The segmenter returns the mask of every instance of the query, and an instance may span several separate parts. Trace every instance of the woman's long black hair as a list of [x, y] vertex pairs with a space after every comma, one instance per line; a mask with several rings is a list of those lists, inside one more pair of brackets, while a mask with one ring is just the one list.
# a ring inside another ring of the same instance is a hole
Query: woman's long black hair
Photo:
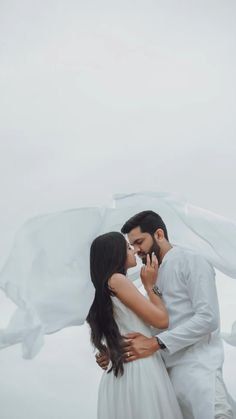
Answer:
[[95, 295], [94, 300], [87, 317], [87, 321], [91, 329], [91, 340], [93, 344], [101, 353], [105, 353], [105, 348], [104, 343], [106, 343], [112, 365], [108, 372], [114, 371], [115, 376], [122, 375], [124, 370], [123, 366], [122, 337], [113, 316], [113, 308], [111, 296], [113, 292], [109, 289], [108, 282], [109, 278], [115, 273], [126, 274], [125, 266], [127, 258], [127, 243], [123, 235], [118, 232], [111, 232], [97, 237], [92, 243], [90, 251], [90, 271], [91, 279], [95, 288]]

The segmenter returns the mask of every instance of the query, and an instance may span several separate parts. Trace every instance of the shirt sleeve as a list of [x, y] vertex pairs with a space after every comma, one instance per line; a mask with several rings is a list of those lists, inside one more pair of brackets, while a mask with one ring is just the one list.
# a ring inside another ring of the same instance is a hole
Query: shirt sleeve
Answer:
[[213, 268], [204, 258], [199, 255], [192, 255], [188, 258], [183, 274], [183, 279], [185, 283], [187, 293], [191, 303], [193, 315], [181, 324], [170, 330], [165, 331], [158, 334], [158, 337], [166, 346], [168, 353], [172, 354], [197, 342], [203, 337], [215, 331], [219, 326], [219, 308], [215, 280], [215, 272]]

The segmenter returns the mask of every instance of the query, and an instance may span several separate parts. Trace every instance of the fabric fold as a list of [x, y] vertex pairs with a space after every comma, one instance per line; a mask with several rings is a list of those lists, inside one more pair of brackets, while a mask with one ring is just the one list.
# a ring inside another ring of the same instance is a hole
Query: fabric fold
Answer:
[[[150, 209], [160, 214], [167, 226], [170, 240], [173, 244], [193, 249], [201, 254], [217, 269], [232, 278], [236, 278], [236, 260], [235, 256], [236, 242], [236, 224], [232, 221], [206, 210], [194, 206], [171, 194], [158, 192], [145, 192], [139, 193], [115, 195], [111, 204], [101, 207], [80, 208], [36, 217], [26, 222], [21, 228], [16, 236], [12, 250], [0, 274], [0, 286], [6, 294], [18, 307], [6, 329], [0, 331], [0, 349], [21, 342], [23, 347], [23, 357], [32, 358], [39, 352], [43, 344], [43, 339], [45, 334], [53, 333], [66, 327], [83, 324], [85, 320], [94, 296], [94, 291], [89, 274], [89, 253], [91, 242], [97, 235], [110, 231], [119, 231], [126, 220], [139, 211]], [[236, 346], [236, 323], [234, 323], [231, 334], [222, 334], [225, 340], [232, 345]], [[137, 287], [141, 285], [138, 266], [130, 275], [136, 281]]]

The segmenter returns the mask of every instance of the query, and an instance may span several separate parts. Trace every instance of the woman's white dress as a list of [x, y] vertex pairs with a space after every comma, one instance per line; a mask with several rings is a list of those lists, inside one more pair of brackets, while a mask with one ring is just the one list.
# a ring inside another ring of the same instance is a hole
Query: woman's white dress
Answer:
[[[113, 372], [108, 373], [105, 371], [100, 382], [98, 398], [98, 419], [182, 419], [180, 409], [171, 383], [160, 353], [156, 352], [152, 356], [124, 364], [124, 374], [116, 378]], [[151, 336], [151, 329], [133, 312], [128, 308], [116, 297], [112, 297], [114, 312], [114, 316], [122, 335], [131, 332], [139, 332], [147, 336]]]

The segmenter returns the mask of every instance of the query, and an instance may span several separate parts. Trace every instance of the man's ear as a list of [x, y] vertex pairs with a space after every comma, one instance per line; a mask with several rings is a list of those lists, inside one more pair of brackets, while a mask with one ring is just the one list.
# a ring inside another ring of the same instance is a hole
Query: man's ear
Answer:
[[160, 228], [156, 230], [154, 234], [155, 237], [157, 241], [161, 241], [165, 238], [164, 233], [164, 231]]

